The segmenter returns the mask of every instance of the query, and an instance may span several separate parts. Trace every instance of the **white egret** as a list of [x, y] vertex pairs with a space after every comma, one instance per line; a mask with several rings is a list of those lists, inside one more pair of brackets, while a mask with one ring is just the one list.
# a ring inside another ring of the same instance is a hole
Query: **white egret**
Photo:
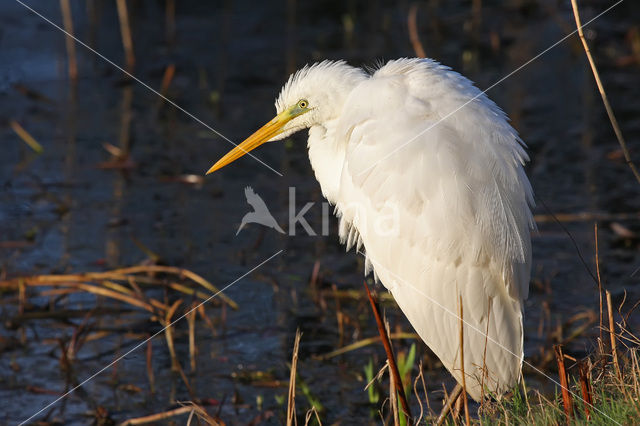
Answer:
[[[430, 59], [397, 59], [369, 73], [340, 61], [326, 61], [302, 68], [290, 77], [276, 100], [277, 116], [214, 164], [207, 173], [216, 171], [267, 141], [280, 140], [302, 129], [309, 128], [308, 149], [310, 161], [325, 198], [334, 205], [340, 220], [339, 235], [348, 248], [359, 246], [366, 254], [366, 273], [372, 271], [390, 292], [419, 335], [454, 377], [461, 383], [459, 296], [462, 300], [464, 316], [464, 366], [467, 393], [479, 401], [483, 389], [500, 395], [519, 382], [523, 358], [523, 300], [527, 297], [531, 262], [530, 230], [535, 226], [532, 218], [533, 192], [522, 166], [529, 160], [523, 143], [503, 112], [465, 77]], [[379, 230], [380, 222], [393, 221], [392, 229]]]

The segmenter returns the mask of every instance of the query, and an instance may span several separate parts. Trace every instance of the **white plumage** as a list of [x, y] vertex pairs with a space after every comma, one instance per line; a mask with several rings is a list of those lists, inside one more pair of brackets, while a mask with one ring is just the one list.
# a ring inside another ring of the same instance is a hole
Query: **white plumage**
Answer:
[[502, 111], [467, 79], [430, 59], [401, 59], [390, 62], [371, 74], [343, 63], [326, 61], [300, 70], [288, 80], [275, 103], [279, 115], [213, 166], [210, 173], [266, 141], [279, 139], [304, 128], [309, 128], [308, 148], [311, 164], [325, 196], [334, 206], [340, 219], [340, 239], [350, 248], [355, 246], [366, 255], [366, 265], [389, 290], [416, 331], [457, 380], [461, 382], [459, 300], [462, 296], [464, 316], [464, 365], [468, 393], [479, 401], [482, 383], [490, 393], [503, 394], [520, 380], [523, 355], [523, 300], [527, 297], [531, 260], [530, 231], [534, 226], [530, 207], [533, 203], [532, 189], [522, 167], [528, 159], [522, 142]]

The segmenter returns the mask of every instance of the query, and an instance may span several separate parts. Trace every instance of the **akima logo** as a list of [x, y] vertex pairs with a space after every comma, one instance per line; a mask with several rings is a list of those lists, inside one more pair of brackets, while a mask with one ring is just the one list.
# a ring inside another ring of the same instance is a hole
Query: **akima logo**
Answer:
[[[316, 203], [308, 202], [298, 210], [296, 200], [296, 187], [289, 187], [288, 212], [288, 233], [284, 230], [276, 221], [262, 198], [251, 187], [247, 186], [244, 191], [247, 203], [252, 207], [253, 211], [245, 214], [237, 231], [236, 235], [249, 224], [256, 223], [275, 230], [282, 234], [287, 234], [294, 237], [298, 228], [302, 228], [309, 237], [318, 235], [308, 222], [305, 216]], [[380, 236], [398, 235], [400, 213], [400, 209], [396, 203], [388, 203], [376, 210], [375, 214], [369, 218], [372, 222], [370, 227], [371, 231]], [[363, 207], [361, 203], [354, 202], [341, 205], [341, 213], [349, 217], [356, 218], [362, 229], [368, 229], [366, 222], [368, 215], [363, 214]], [[328, 202], [321, 202], [321, 230], [320, 235], [325, 236], [329, 235], [330, 206]], [[319, 217], [316, 212], [315, 218]]]
[[247, 186], [244, 191], [247, 202], [254, 210], [246, 214], [245, 214], [237, 231], [236, 235], [249, 223], [256, 223], [274, 229], [283, 234], [285, 234], [285, 232], [278, 224], [270, 212], [262, 198], [252, 189], [252, 187]]

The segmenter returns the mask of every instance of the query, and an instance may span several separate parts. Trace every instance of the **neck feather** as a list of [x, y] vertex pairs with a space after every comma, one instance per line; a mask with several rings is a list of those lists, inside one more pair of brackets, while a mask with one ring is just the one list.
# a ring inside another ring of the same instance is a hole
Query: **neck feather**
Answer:
[[310, 162], [320, 186], [324, 197], [332, 204], [336, 204], [339, 193], [341, 174], [346, 152], [346, 146], [337, 143], [335, 136], [336, 120], [330, 120], [320, 125], [312, 126], [309, 130], [308, 146]]

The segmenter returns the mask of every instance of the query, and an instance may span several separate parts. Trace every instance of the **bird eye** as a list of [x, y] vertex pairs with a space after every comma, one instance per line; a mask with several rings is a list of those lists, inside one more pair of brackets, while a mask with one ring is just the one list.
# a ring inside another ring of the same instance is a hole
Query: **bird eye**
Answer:
[[303, 99], [298, 102], [298, 107], [301, 109], [306, 109], [308, 106], [308, 101]]

